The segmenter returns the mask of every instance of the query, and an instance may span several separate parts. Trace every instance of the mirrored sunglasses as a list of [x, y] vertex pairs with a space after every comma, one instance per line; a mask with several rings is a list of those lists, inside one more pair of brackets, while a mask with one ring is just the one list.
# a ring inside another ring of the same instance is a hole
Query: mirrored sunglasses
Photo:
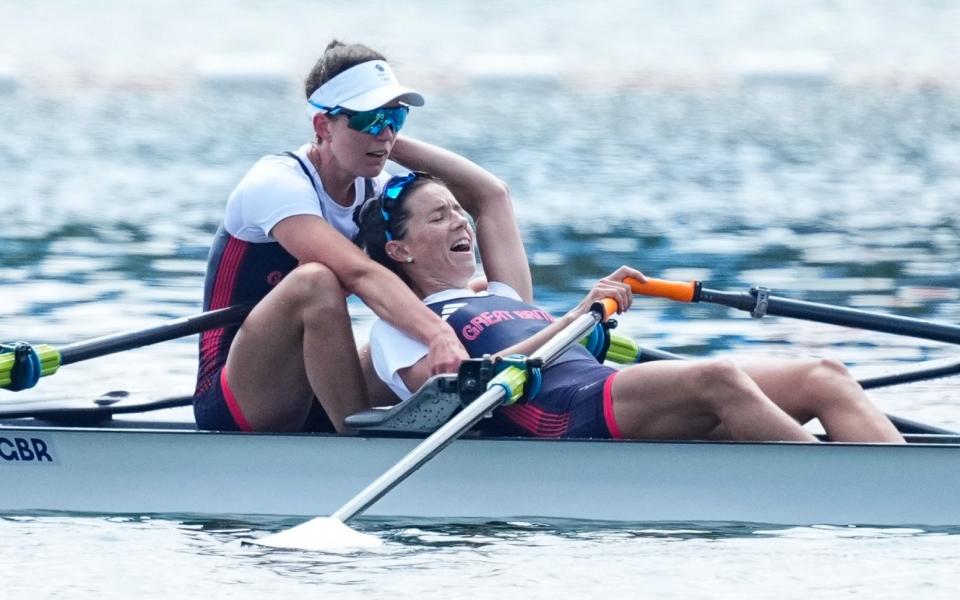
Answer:
[[348, 117], [347, 126], [353, 130], [377, 136], [387, 127], [392, 127], [396, 134], [403, 126], [410, 108], [406, 106], [390, 107], [382, 107], [367, 111], [353, 111], [339, 106], [331, 108], [322, 106], [311, 101], [307, 101], [313, 106], [322, 110], [326, 110], [328, 115], [334, 116], [341, 114]]
[[[385, 233], [387, 241], [393, 241], [393, 236], [391, 226], [390, 212], [395, 206], [405, 187], [417, 178], [417, 172], [411, 172], [405, 175], [400, 175], [392, 177], [386, 184], [382, 193], [380, 205], [380, 210], [385, 223]], [[387, 205], [388, 200], [392, 201], [389, 209]]]

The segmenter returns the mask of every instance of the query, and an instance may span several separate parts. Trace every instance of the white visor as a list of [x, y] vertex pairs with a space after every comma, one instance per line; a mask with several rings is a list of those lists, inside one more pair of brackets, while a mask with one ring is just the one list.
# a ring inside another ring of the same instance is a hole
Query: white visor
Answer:
[[355, 111], [365, 111], [377, 108], [396, 100], [411, 106], [422, 106], [424, 102], [423, 96], [417, 92], [400, 84], [388, 63], [381, 60], [375, 60], [362, 63], [344, 71], [323, 84], [310, 95], [309, 101], [311, 115], [331, 109], [338, 106]]

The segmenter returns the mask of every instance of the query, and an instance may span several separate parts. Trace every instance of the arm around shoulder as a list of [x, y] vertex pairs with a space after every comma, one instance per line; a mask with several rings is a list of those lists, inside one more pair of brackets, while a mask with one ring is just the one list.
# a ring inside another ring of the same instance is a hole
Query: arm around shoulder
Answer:
[[417, 297], [405, 283], [387, 269], [369, 258], [363, 252], [320, 217], [309, 215], [300, 215], [283, 220], [274, 227], [273, 236], [302, 263], [313, 262], [323, 264], [334, 273], [345, 291], [357, 295], [374, 313], [400, 330], [427, 345], [430, 351], [430, 364], [433, 373], [456, 371], [460, 360], [468, 357], [452, 329]]

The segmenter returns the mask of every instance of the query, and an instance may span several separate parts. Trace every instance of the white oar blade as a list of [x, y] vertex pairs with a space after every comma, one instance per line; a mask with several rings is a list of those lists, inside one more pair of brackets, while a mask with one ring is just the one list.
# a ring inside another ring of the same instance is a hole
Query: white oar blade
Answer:
[[255, 544], [274, 548], [294, 550], [325, 551], [352, 549], [364, 549], [380, 547], [384, 544], [381, 539], [372, 535], [361, 533], [351, 528], [339, 519], [331, 517], [318, 517], [287, 530], [255, 540]]

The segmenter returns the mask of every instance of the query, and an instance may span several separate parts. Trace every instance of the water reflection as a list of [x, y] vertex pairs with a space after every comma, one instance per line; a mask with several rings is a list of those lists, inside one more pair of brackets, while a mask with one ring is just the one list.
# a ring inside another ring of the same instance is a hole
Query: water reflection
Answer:
[[[960, 182], [960, 95], [954, 88], [903, 89], [827, 85], [813, 89], [715, 86], [670, 89], [635, 86], [579, 87], [556, 82], [550, 86], [502, 85], [491, 103], [488, 86], [464, 84], [434, 91], [430, 104], [410, 119], [409, 133], [451, 147], [482, 163], [510, 183], [530, 256], [540, 303], [559, 312], [576, 303], [594, 279], [626, 263], [659, 277], [703, 280], [712, 288], [744, 290], [755, 284], [776, 289], [785, 296], [948, 321], [960, 320], [960, 227], [955, 210]], [[17, 93], [0, 105], [0, 200], [6, 215], [0, 234], [0, 265], [5, 301], [0, 317], [0, 338], [63, 343], [198, 312], [207, 247], [230, 189], [260, 155], [293, 147], [309, 137], [295, 90], [273, 89], [256, 95], [228, 88], [179, 88], [163, 91], [85, 90], [67, 99], [35, 89]], [[722, 351], [828, 353], [856, 363], [936, 357], [947, 352], [941, 344], [779, 321], [756, 323], [719, 308], [643, 299], [621, 321], [621, 333], [694, 355]], [[193, 341], [142, 350], [141, 359], [118, 357], [88, 366], [71, 385], [110, 379], [118, 362], [136, 366], [137, 382], [174, 381], [188, 389], [194, 368]], [[353, 308], [360, 338], [369, 329], [372, 313], [357, 303]], [[69, 128], [50, 127], [69, 119]]]

